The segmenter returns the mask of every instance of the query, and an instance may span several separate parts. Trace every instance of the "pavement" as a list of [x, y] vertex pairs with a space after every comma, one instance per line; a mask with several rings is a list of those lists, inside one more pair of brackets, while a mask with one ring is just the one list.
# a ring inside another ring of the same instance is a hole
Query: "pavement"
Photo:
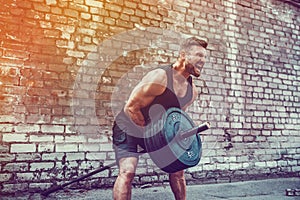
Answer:
[[[228, 183], [210, 184], [202, 185], [187, 185], [187, 200], [300, 200], [300, 177], [298, 178], [283, 178], [251, 181]], [[66, 188], [66, 189], [52, 193], [45, 197], [37, 193], [24, 195], [24, 194], [17, 196], [4, 196], [0, 197], [1, 200], [21, 200], [25, 199], [36, 200], [112, 200], [112, 189], [106, 189], [78, 190], [73, 190]], [[132, 200], [173, 200], [174, 198], [168, 183], [163, 186], [157, 187], [133, 188], [132, 195]], [[288, 191], [288, 196], [285, 192]]]

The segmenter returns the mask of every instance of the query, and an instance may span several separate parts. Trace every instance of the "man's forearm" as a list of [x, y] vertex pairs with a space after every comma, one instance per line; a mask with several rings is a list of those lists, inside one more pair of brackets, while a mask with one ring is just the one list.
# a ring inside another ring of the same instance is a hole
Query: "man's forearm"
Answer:
[[124, 111], [125, 113], [136, 125], [141, 126], [145, 126], [145, 120], [143, 115], [141, 111], [141, 110], [136, 107], [131, 107], [125, 106]]

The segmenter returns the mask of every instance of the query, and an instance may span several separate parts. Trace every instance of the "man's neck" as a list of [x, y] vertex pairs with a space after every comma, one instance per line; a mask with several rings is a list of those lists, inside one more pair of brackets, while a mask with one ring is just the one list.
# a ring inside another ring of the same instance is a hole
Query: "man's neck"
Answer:
[[177, 63], [175, 63], [172, 65], [174, 74], [174, 78], [179, 79], [177, 80], [183, 79], [187, 79], [190, 75], [187, 71], [176, 62]]

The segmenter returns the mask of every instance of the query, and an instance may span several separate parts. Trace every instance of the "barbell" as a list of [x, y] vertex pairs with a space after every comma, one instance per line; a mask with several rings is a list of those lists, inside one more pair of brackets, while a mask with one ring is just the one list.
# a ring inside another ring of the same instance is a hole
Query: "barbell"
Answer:
[[[174, 107], [167, 110], [158, 121], [149, 124], [146, 129], [144, 137], [144, 140], [146, 151], [150, 156], [153, 161], [159, 168], [168, 173], [172, 173], [178, 171], [192, 167], [198, 164], [201, 158], [202, 148], [201, 137], [197, 134], [210, 128], [210, 124], [206, 122], [198, 126], [196, 126], [191, 118], [183, 110]], [[45, 196], [49, 195], [49, 194], [62, 189], [67, 186], [73, 183], [78, 182], [86, 178], [117, 165], [117, 163], [115, 162], [95, 170], [73, 180], [60, 185], [56, 185], [40, 193]]]

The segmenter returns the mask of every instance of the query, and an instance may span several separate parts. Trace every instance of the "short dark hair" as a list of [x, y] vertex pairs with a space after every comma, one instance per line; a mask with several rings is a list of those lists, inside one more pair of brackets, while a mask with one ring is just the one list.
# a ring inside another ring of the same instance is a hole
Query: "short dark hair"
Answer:
[[181, 50], [187, 50], [192, 46], [196, 45], [197, 46], [201, 46], [206, 49], [208, 45], [208, 43], [204, 40], [194, 37], [190, 37], [190, 38], [185, 39], [181, 45], [180, 51]]

